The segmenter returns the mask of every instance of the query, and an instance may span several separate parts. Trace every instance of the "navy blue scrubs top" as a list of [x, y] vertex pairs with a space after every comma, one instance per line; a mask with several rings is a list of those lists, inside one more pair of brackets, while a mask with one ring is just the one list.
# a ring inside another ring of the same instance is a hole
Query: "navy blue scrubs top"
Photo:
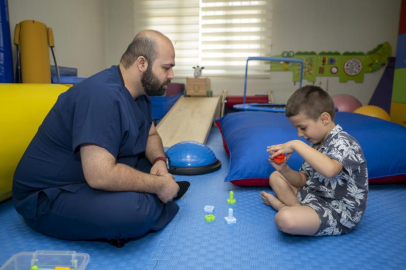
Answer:
[[22, 158], [16, 170], [13, 185], [13, 200], [17, 210], [23, 217], [30, 219], [36, 219], [37, 202], [40, 191], [44, 191], [50, 202], [58, 196], [62, 190], [74, 192], [80, 188], [86, 183], [80, 158], [80, 144], [95, 144], [108, 150], [116, 159], [118, 163], [122, 163], [134, 167], [137, 163], [139, 155], [145, 151], [149, 132], [152, 123], [151, 108], [151, 102], [147, 96], [141, 96], [134, 100], [129, 91], [125, 86], [118, 66], [113, 66], [74, 86], [64, 93], [60, 95], [56, 103], [44, 120]]

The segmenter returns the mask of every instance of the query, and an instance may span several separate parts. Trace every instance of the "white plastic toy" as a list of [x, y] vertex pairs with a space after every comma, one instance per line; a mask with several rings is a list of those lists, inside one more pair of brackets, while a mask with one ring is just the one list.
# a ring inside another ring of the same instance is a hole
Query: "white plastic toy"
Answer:
[[228, 211], [228, 215], [229, 216], [225, 217], [226, 222], [229, 224], [237, 223], [236, 222], [237, 220], [236, 219], [233, 215], [233, 209], [231, 208], [230, 207]]
[[207, 205], [204, 207], [204, 211], [207, 213], [212, 213], [214, 209], [214, 206]]

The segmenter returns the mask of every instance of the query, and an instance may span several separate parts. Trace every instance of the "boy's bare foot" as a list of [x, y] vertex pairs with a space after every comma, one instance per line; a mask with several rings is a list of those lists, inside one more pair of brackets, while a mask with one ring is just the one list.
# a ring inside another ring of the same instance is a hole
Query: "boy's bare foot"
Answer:
[[281, 201], [271, 194], [264, 191], [261, 191], [261, 197], [266, 205], [270, 205], [272, 207], [277, 211], [279, 211], [281, 208], [286, 206], [285, 204], [281, 202]]

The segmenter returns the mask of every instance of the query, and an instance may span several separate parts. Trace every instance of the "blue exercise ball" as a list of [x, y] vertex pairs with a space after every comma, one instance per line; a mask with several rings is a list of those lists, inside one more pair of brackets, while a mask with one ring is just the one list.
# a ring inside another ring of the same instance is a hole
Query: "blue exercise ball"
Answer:
[[207, 173], [212, 172], [218, 170], [221, 166], [221, 162], [217, 159], [215, 155], [210, 148], [198, 142], [192, 141], [186, 141], [175, 144], [166, 151], [169, 161], [169, 172], [175, 174], [180, 174], [191, 175]]

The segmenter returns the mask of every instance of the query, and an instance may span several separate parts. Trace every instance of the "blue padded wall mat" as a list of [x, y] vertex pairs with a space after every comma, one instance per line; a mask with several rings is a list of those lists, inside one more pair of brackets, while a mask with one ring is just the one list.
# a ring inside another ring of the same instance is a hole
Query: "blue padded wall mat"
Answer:
[[[217, 128], [212, 128], [207, 144], [221, 161], [222, 165], [220, 170], [209, 174], [196, 176], [176, 176], [176, 180], [188, 180], [192, 183], [188, 192], [179, 200], [180, 210], [172, 222], [162, 231], [150, 234], [141, 239], [130, 241], [121, 249], [111, 246], [104, 242], [90, 241], [67, 241], [55, 239], [39, 234], [28, 227], [16, 212], [10, 200], [0, 204], [0, 265], [4, 264], [13, 254], [25, 251], [32, 252], [36, 250], [69, 250], [91, 255], [87, 270], [139, 269], [288, 269], [406, 269], [406, 185], [393, 185], [371, 186], [367, 210], [358, 228], [349, 235], [321, 237], [309, 237], [291, 236], [278, 231], [273, 220], [276, 212], [268, 206], [264, 205], [258, 193], [262, 190], [271, 191], [265, 188], [238, 187], [224, 180], [228, 170], [228, 157], [223, 149], [221, 136]], [[231, 189], [237, 202], [232, 207], [238, 223], [229, 225], [224, 220], [230, 206], [226, 202]], [[214, 206], [215, 222], [207, 223], [204, 218], [205, 213], [203, 209], [206, 204]]]

